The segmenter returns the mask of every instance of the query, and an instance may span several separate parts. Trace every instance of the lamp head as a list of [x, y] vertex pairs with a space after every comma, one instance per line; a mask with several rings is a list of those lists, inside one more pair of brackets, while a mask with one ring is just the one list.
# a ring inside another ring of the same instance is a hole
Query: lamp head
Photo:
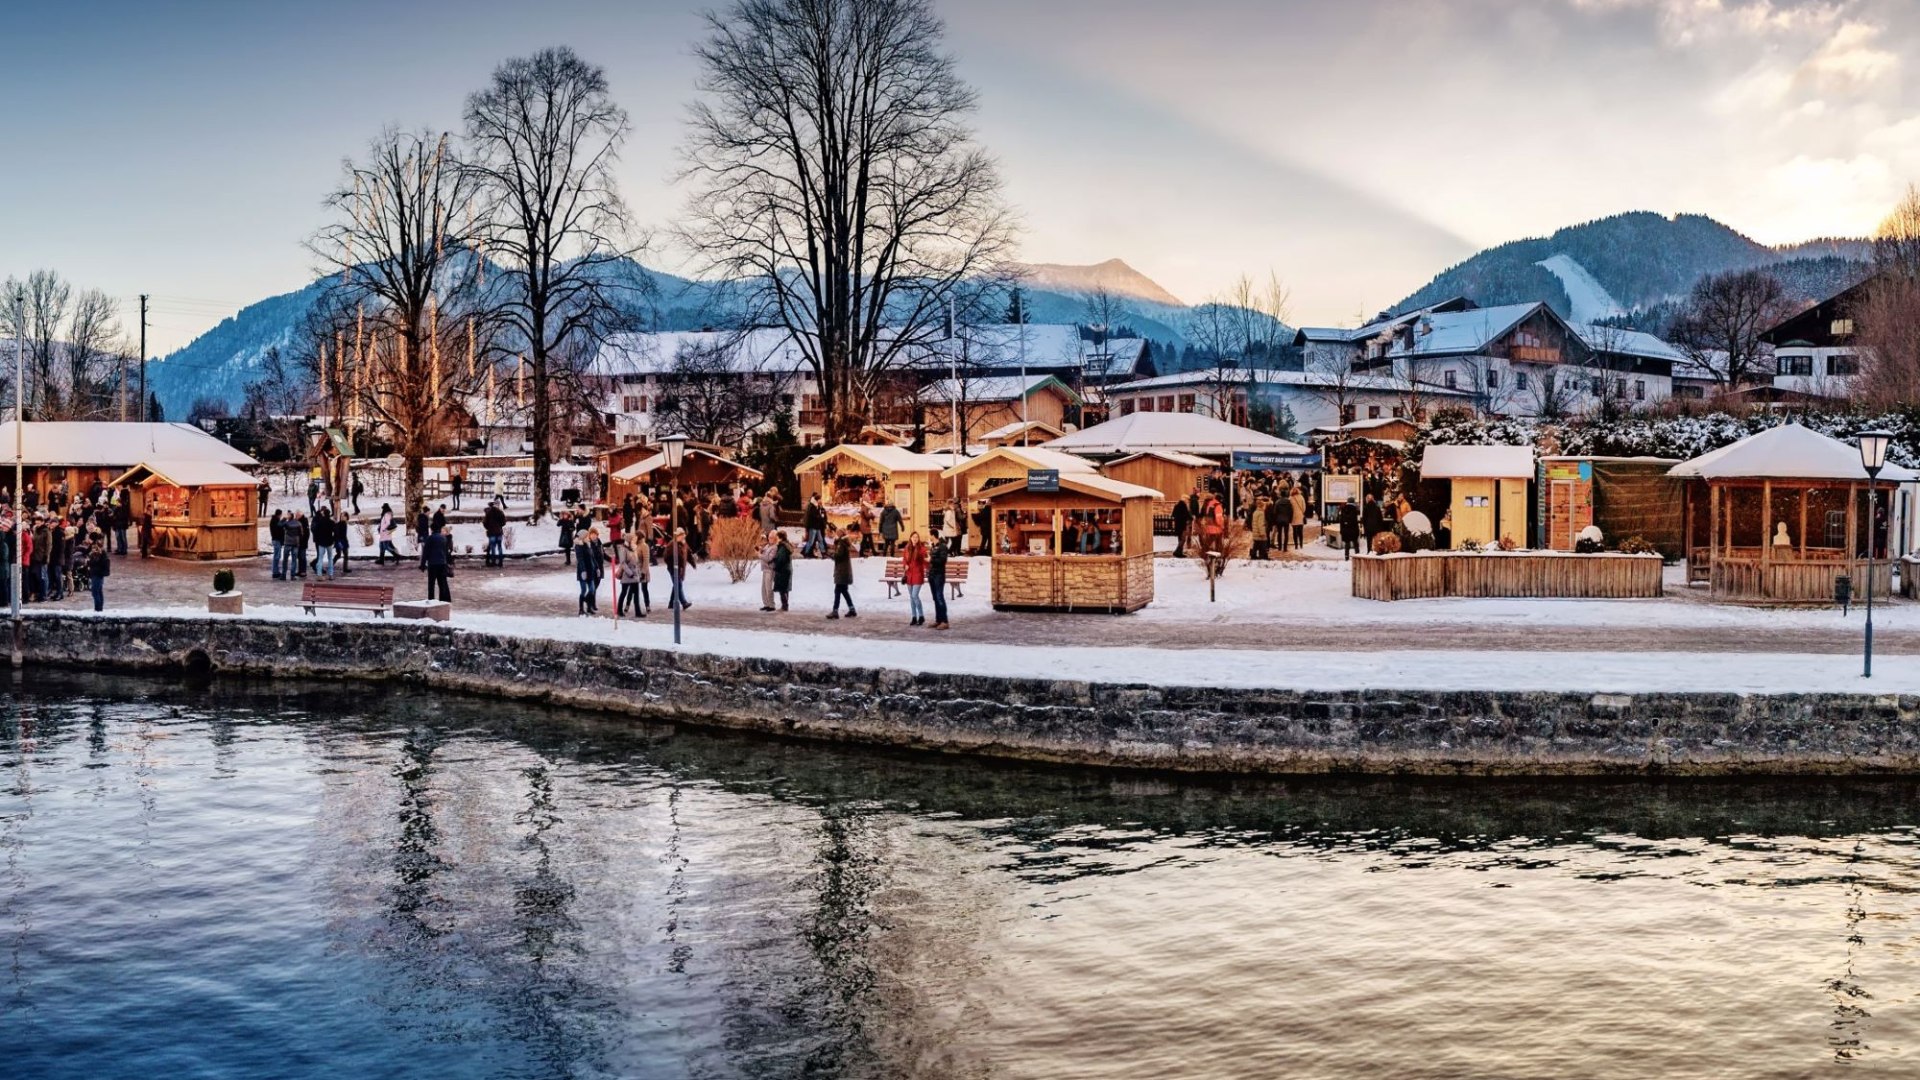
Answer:
[[1862, 463], [1870, 478], [1876, 477], [1885, 464], [1888, 449], [1893, 434], [1884, 430], [1874, 429], [1860, 432], [1856, 437]]
[[658, 442], [662, 450], [666, 467], [677, 472], [683, 464], [688, 439], [685, 435], [674, 434], [660, 437]]

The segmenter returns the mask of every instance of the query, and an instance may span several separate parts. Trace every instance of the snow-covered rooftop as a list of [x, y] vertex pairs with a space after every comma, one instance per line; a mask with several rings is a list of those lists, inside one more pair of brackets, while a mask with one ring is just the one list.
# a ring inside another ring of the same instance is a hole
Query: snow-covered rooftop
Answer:
[[1064, 436], [1047, 444], [1049, 449], [1096, 455], [1120, 455], [1152, 450], [1171, 450], [1200, 455], [1223, 456], [1237, 450], [1285, 453], [1306, 453], [1305, 446], [1203, 415], [1188, 413], [1140, 412], [1122, 416]]
[[[1857, 447], [1794, 423], [1772, 428], [1674, 466], [1668, 474], [1675, 477], [1709, 479], [1795, 479], [1863, 481], [1868, 479]], [[1882, 481], [1908, 482], [1916, 479], [1915, 471], [1888, 463], [1879, 475]]]
[[[1322, 371], [1303, 371], [1256, 369], [1227, 369], [1213, 367], [1135, 380], [1107, 387], [1108, 394], [1202, 386], [1244, 386], [1250, 384], [1270, 386], [1293, 386], [1311, 389], [1341, 389], [1347, 391], [1377, 391], [1406, 394], [1411, 389], [1404, 380], [1391, 375], [1376, 373], [1353, 373], [1344, 375]], [[1421, 395], [1470, 396], [1468, 391], [1423, 385], [1418, 388]]]
[[927, 395], [929, 400], [943, 402], [958, 400], [978, 403], [1019, 401], [1049, 385], [1055, 387], [1071, 402], [1077, 403], [1080, 399], [1069, 386], [1052, 375], [1040, 374], [1022, 378], [1016, 375], [978, 377], [958, 380], [942, 379], [928, 386]]
[[1570, 324], [1581, 339], [1588, 347], [1601, 352], [1669, 361], [1677, 364], [1686, 362], [1685, 356], [1674, 346], [1652, 334], [1644, 332], [1582, 323]]
[[1534, 455], [1531, 446], [1490, 446], [1434, 445], [1426, 448], [1420, 468], [1421, 479], [1525, 479], [1534, 476]]
[[148, 474], [154, 475], [176, 487], [233, 486], [253, 487], [257, 482], [257, 478], [226, 462], [202, 460], [180, 461], [157, 460], [140, 462], [113, 481], [114, 486], [128, 484]]
[[943, 472], [943, 478], [951, 478], [993, 461], [1008, 460], [1030, 469], [1057, 470], [1063, 473], [1094, 473], [1098, 468], [1092, 461], [1074, 454], [1039, 446], [1028, 447], [1002, 446], [955, 465]]
[[[150, 423], [94, 421], [28, 421], [22, 434], [24, 463], [35, 466], [108, 467], [126, 468], [144, 462], [215, 462], [238, 466], [257, 465], [253, 458], [195, 426], [183, 423]], [[0, 456], [10, 456], [16, 440], [13, 421], [0, 423]]]

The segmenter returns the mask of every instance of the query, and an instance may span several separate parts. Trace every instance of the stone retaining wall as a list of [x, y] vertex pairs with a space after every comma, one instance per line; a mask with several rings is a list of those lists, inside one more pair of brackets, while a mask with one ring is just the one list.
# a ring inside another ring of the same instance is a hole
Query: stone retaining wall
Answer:
[[121, 670], [209, 670], [214, 673], [299, 678], [409, 679], [444, 688], [789, 735], [1060, 762], [1219, 772], [1679, 773], [1920, 771], [1920, 698], [1864, 695], [1610, 694], [1369, 690], [1330, 693], [1116, 685], [848, 668], [766, 659], [738, 659], [599, 644], [517, 638], [438, 626], [388, 622], [282, 621], [196, 617], [81, 617], [37, 614], [26, 620], [28, 664]]

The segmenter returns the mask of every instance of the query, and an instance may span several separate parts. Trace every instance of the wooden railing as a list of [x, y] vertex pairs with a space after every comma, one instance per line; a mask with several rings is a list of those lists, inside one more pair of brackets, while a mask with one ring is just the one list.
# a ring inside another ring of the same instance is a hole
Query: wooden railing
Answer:
[[1589, 555], [1543, 552], [1485, 553], [1444, 552], [1397, 555], [1359, 555], [1352, 559], [1352, 596], [1383, 601], [1444, 597], [1567, 598], [1642, 598], [1663, 596], [1663, 563], [1658, 555], [1593, 554]]
[[[1833, 604], [1836, 579], [1842, 575], [1850, 576], [1852, 596], [1864, 600], [1868, 577], [1866, 561], [1835, 558], [1774, 558], [1764, 561], [1755, 557], [1730, 556], [1723, 553], [1712, 558], [1710, 565], [1710, 590], [1716, 598], [1735, 601], [1793, 604]], [[1892, 568], [1888, 560], [1880, 559], [1872, 573], [1875, 598], [1886, 599], [1891, 595]]]

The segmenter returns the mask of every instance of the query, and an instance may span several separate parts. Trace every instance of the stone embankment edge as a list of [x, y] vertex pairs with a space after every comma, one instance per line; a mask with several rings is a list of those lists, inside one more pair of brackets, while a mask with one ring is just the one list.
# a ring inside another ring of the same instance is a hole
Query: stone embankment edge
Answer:
[[1287, 774], [1341, 772], [1495, 775], [1638, 774], [1848, 774], [1920, 772], [1920, 697], [1824, 694], [1486, 692], [1372, 690], [1328, 692], [1109, 684], [851, 667], [512, 636], [408, 622], [294, 622], [190, 616], [93, 617], [41, 614], [24, 621], [27, 663], [105, 671], [197, 671], [244, 676], [415, 681], [431, 687], [789, 736], [1048, 762], [1194, 772]]

